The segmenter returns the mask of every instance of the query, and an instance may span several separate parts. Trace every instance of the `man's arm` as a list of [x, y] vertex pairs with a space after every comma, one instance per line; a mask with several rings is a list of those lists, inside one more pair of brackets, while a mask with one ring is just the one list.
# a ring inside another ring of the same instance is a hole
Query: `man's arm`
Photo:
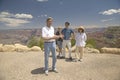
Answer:
[[56, 35], [55, 35], [52, 37], [41, 37], [45, 40], [57, 39], [61, 37]]
[[42, 38], [45, 40], [49, 40], [57, 38], [57, 36], [49, 37], [45, 36], [47, 35], [44, 28], [42, 28]]

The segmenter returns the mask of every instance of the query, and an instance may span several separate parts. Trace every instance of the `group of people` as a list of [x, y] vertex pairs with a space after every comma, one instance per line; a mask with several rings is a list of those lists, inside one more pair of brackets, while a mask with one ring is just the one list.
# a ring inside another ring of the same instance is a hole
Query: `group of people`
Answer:
[[50, 16], [49, 18], [47, 18], [46, 22], [46, 26], [42, 28], [42, 37], [44, 40], [44, 54], [45, 70], [45, 74], [48, 75], [49, 69], [48, 71], [48, 66], [49, 58], [50, 50], [52, 53], [52, 71], [56, 73], [58, 73], [57, 69], [56, 68], [56, 63], [57, 59], [56, 52], [56, 42], [59, 49], [59, 52], [58, 57], [61, 58], [65, 59], [66, 57], [65, 52], [66, 46], [67, 46], [69, 54], [69, 60], [73, 60], [72, 56], [71, 55], [71, 39], [75, 39], [76, 43], [75, 46], [76, 44], [76, 50], [75, 54], [76, 60], [74, 61], [82, 61], [84, 51], [85, 43], [86, 45], [85, 41], [87, 40], [87, 37], [83, 27], [79, 27], [77, 31], [77, 33], [76, 33], [71, 29], [69, 28], [70, 24], [69, 22], [65, 22], [65, 29], [64, 27], [61, 31], [61, 28], [58, 28], [58, 30], [55, 35], [54, 27], [52, 25], [53, 20]]

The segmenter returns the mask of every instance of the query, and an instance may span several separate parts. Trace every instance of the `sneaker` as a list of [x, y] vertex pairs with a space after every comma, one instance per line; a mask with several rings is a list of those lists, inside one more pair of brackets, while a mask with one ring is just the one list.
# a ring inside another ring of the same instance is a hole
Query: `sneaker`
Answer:
[[52, 72], [58, 73], [57, 69], [56, 68], [51, 70], [54, 71]]
[[77, 62], [79, 60], [76, 59], [73, 61]]
[[65, 57], [63, 56], [61, 56], [60, 59], [65, 59]]
[[84, 59], [80, 59], [81, 63], [83, 60]]
[[46, 70], [45, 73], [46, 76], [48, 76], [48, 70]]
[[57, 55], [57, 58], [60, 58], [60, 55]]
[[73, 60], [71, 56], [70, 58], [68, 59], [72, 61]]
[[82, 59], [77, 60], [81, 62], [84, 60]]

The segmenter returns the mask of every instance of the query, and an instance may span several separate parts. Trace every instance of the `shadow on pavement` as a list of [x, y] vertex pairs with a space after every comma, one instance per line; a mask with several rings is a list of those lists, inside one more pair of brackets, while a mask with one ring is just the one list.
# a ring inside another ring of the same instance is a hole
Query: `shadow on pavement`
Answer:
[[38, 68], [31, 71], [31, 74], [44, 74], [44, 67], [40, 67], [42, 68]]

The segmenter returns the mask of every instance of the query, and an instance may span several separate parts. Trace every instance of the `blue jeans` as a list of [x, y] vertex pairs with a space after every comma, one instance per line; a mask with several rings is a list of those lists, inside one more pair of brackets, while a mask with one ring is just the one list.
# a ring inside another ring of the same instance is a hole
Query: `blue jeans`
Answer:
[[57, 62], [56, 57], [56, 46], [55, 42], [46, 42], [44, 43], [44, 47], [45, 53], [44, 54], [45, 66], [45, 70], [48, 70], [48, 64], [49, 60], [48, 62], [49, 58], [50, 50], [52, 53], [52, 69], [55, 69], [56, 67], [56, 60]]

